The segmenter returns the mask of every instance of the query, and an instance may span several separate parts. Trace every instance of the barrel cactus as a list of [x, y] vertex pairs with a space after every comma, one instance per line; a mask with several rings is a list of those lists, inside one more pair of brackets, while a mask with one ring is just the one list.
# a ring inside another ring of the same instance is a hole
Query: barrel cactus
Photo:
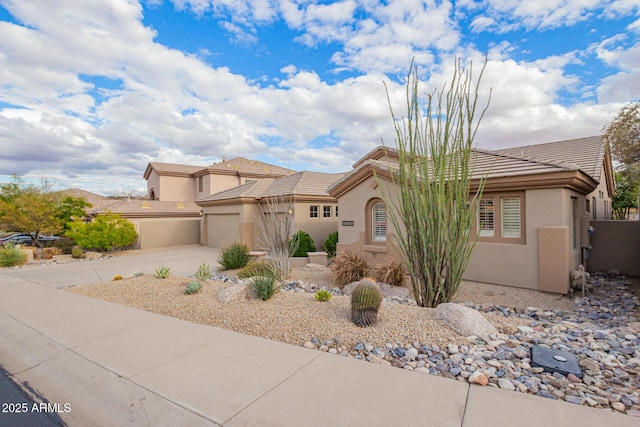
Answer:
[[365, 280], [354, 288], [351, 298], [351, 310], [353, 323], [360, 327], [365, 327], [374, 325], [377, 321], [377, 314], [382, 300], [382, 296], [378, 286], [374, 282]]

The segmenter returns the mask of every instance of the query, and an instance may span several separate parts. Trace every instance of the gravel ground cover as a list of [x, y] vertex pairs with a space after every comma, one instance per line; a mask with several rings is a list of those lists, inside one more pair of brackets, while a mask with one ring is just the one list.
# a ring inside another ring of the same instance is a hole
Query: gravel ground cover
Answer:
[[[178, 318], [297, 345], [302, 345], [313, 338], [321, 340], [338, 340], [339, 347], [350, 348], [359, 342], [368, 342], [374, 345], [384, 346], [387, 342], [398, 343], [420, 342], [443, 346], [450, 342], [465, 343], [467, 339], [458, 335], [436, 318], [433, 309], [384, 301], [380, 309], [378, 325], [368, 328], [359, 328], [350, 321], [350, 297], [335, 296], [327, 303], [314, 301], [314, 293], [280, 292], [267, 302], [255, 298], [241, 302], [225, 304], [218, 303], [217, 294], [233, 284], [216, 281], [207, 281], [199, 293], [185, 296], [184, 289], [190, 278], [172, 276], [166, 279], [157, 279], [152, 275], [69, 288], [69, 291]], [[456, 298], [458, 302], [473, 302], [477, 304], [514, 304], [523, 307], [535, 306], [544, 309], [568, 310], [572, 304], [567, 298], [523, 289], [477, 283], [464, 282]], [[329, 283], [328, 271], [321, 269], [308, 270], [300, 268], [294, 269], [289, 279], [322, 286]], [[511, 332], [518, 326], [530, 323], [528, 319], [508, 318], [495, 313], [484, 313], [500, 332]], [[233, 277], [234, 271], [224, 272]]]

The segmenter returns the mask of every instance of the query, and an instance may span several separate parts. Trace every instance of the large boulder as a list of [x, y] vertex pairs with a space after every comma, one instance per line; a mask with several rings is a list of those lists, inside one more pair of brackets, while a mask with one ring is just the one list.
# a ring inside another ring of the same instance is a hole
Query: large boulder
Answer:
[[223, 304], [234, 302], [243, 301], [249, 298], [248, 297], [247, 286], [243, 284], [238, 284], [224, 289], [219, 293], [217, 297], [219, 302]]
[[498, 333], [497, 329], [481, 314], [477, 311], [459, 304], [451, 303], [441, 303], [436, 309], [436, 318], [442, 320], [453, 330], [460, 335], [465, 336], [486, 336]]

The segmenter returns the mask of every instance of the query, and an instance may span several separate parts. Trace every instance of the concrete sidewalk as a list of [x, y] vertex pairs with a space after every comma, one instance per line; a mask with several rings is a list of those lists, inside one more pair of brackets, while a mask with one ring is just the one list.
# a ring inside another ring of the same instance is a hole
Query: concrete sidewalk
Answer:
[[200, 263], [216, 264], [217, 251], [209, 248], [189, 247], [175, 250], [102, 260], [16, 269], [0, 270], [0, 363], [19, 383], [26, 383], [63, 409], [66, 402], [71, 410], [59, 412], [60, 417], [71, 426], [145, 426], [187, 426], [214, 425], [237, 426], [382, 426], [408, 425], [467, 426], [600, 426], [605, 425], [638, 426], [637, 418], [522, 394], [500, 390], [374, 364], [188, 322], [65, 292], [59, 286], [109, 280], [115, 275], [140, 270], [150, 274], [158, 265], [168, 265], [176, 275], [192, 274]]

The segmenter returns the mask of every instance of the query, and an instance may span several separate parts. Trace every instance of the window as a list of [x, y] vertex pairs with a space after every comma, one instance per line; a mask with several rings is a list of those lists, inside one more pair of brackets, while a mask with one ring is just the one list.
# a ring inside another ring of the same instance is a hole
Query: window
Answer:
[[494, 203], [493, 199], [481, 199], [478, 214], [478, 224], [479, 236], [488, 237], [494, 236]]
[[520, 212], [520, 201], [519, 197], [503, 197], [501, 200], [502, 237], [511, 238], [521, 238]]
[[333, 215], [331, 215], [332, 211], [331, 206], [323, 206], [323, 217], [325, 218], [329, 218]]
[[338, 205], [336, 205], [335, 208], [335, 216], [337, 219], [338, 215]]
[[318, 218], [319, 216], [319, 206], [313, 205], [314, 206], [310, 206], [310, 218]]
[[199, 192], [203, 192], [203, 178], [202, 176], [198, 178], [198, 190]]
[[592, 212], [592, 219], [595, 220], [597, 219], [597, 213], [596, 196], [592, 197], [592, 202], [591, 206]]
[[377, 202], [371, 207], [372, 240], [376, 242], [382, 242], [386, 241], [387, 225], [387, 216], [386, 207], [383, 202]]

